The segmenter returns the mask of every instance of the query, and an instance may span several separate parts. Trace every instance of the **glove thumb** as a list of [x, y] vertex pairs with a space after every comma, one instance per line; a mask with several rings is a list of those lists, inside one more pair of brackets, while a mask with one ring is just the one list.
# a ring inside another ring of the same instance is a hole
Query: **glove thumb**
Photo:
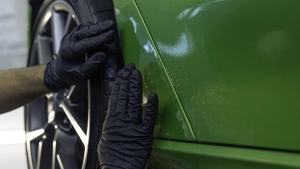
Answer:
[[80, 66], [80, 70], [83, 75], [89, 78], [90, 77], [98, 70], [99, 70], [100, 67], [102, 63], [105, 59], [106, 57], [105, 53], [101, 52], [98, 52], [94, 54], [90, 57], [81, 65]]

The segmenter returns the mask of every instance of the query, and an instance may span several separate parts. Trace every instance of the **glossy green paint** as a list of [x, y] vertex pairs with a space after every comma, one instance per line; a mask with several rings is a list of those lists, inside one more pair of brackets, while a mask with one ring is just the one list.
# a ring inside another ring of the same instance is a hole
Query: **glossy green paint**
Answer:
[[261, 150], [238, 148], [222, 146], [202, 145], [193, 143], [175, 142], [164, 140], [155, 140], [150, 163], [153, 169], [263, 169], [300, 169], [300, 155], [292, 153]]
[[160, 60], [159, 55], [154, 47], [142, 20], [136, 7], [132, 0], [114, 0], [117, 20], [122, 42], [125, 63], [134, 63], [141, 72], [143, 76], [144, 83], [144, 90], [143, 97], [145, 103], [150, 92], [156, 92], [159, 97], [159, 112], [157, 122], [154, 131], [154, 136], [157, 138], [161, 138], [177, 140], [196, 141], [193, 133], [176, 95], [163, 65]]
[[[137, 5], [161, 56], [164, 64], [189, 120], [198, 142], [227, 144], [274, 149], [282, 149], [296, 151], [300, 151], [300, 135], [298, 131], [300, 127], [300, 40], [300, 0], [154, 0], [150, 1], [136, 0]], [[160, 122], [161, 128], [179, 125], [169, 121]], [[127, 49], [125, 44], [124, 49], [133, 51], [137, 49]], [[162, 90], [158, 84], [155, 89]], [[141, 63], [148, 59], [142, 58]], [[155, 74], [150, 78], [157, 78]], [[153, 86], [146, 82], [148, 86]], [[168, 108], [163, 111], [168, 112]]]

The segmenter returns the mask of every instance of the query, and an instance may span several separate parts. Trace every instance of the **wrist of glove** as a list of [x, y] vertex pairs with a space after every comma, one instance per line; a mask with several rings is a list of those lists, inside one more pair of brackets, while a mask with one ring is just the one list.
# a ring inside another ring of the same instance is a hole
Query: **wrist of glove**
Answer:
[[98, 150], [100, 165], [102, 169], [143, 169], [146, 167], [150, 157], [152, 149], [153, 137], [153, 128], [154, 128], [158, 110], [158, 97], [155, 93], [150, 94], [144, 115], [142, 118], [142, 78], [140, 72], [136, 70], [133, 64], [128, 64], [124, 69], [120, 70], [117, 76], [109, 104], [109, 107], [106, 119], [103, 126], [102, 136], [99, 143]]
[[57, 59], [47, 64], [46, 68], [44, 72], [44, 83], [46, 87], [55, 92], [68, 87], [72, 85], [77, 85], [86, 82], [100, 67], [102, 62], [105, 60], [106, 56], [103, 52], [97, 52], [87, 59], [86, 60], [86, 55], [88, 52], [95, 51], [100, 47], [111, 41], [114, 35], [115, 23], [112, 21], [107, 21], [105, 22], [101, 22], [96, 24], [89, 22], [78, 26], [73, 30], [64, 36], [61, 41], [60, 49], [58, 53]]

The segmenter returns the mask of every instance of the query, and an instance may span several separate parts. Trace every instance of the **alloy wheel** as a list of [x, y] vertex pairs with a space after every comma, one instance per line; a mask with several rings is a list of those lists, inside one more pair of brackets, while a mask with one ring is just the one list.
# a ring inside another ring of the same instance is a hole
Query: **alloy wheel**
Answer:
[[[73, 86], [71, 88], [60, 91], [56, 93], [50, 93], [43, 97], [27, 105], [26, 110], [26, 141], [27, 155], [30, 169], [74, 169], [85, 168], [87, 158], [90, 126], [90, 117], [89, 82], [81, 85]], [[56, 58], [59, 50], [61, 38], [69, 31], [76, 27], [79, 23], [76, 14], [70, 5], [64, 1], [54, 1], [47, 8], [41, 18], [36, 30], [34, 42], [31, 49], [29, 66], [44, 64]]]

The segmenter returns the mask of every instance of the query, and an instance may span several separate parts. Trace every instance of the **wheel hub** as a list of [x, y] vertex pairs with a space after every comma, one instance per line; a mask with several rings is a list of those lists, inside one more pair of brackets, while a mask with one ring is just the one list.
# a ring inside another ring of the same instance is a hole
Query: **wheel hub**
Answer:
[[62, 90], [56, 93], [47, 94], [46, 97], [47, 97], [48, 123], [59, 128], [60, 129], [67, 132], [70, 132], [72, 128], [72, 125], [70, 121], [64, 112], [64, 111], [61, 106], [61, 104], [68, 104], [68, 107], [71, 107], [70, 103], [71, 104], [72, 104], [68, 97], [69, 90], [67, 89], [63, 90]]

